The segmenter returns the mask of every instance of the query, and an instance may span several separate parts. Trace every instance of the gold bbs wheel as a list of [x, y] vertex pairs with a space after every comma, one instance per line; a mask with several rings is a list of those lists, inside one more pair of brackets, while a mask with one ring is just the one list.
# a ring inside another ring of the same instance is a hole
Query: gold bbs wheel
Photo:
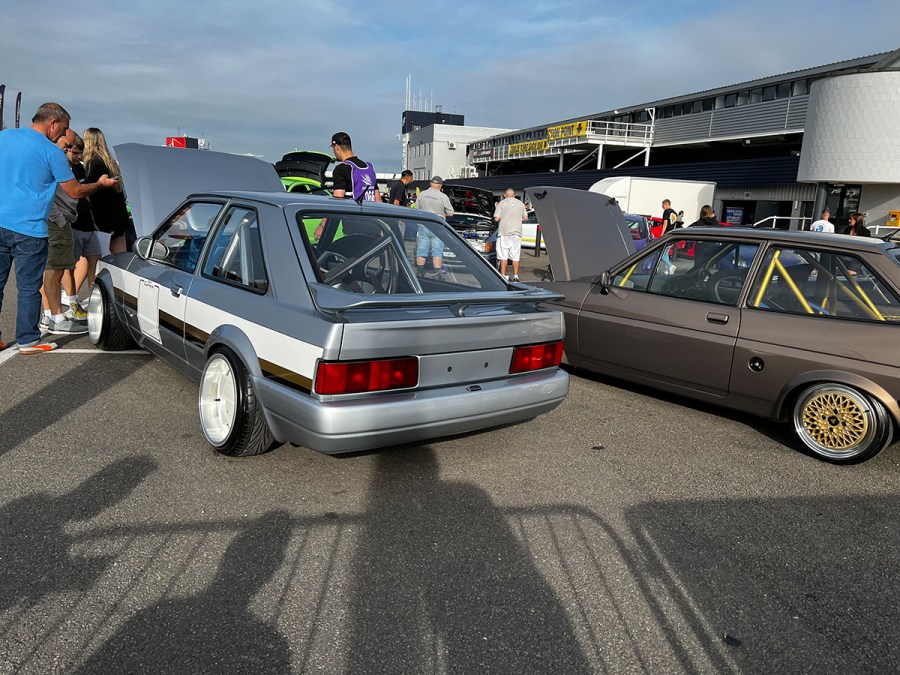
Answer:
[[835, 462], [860, 462], [873, 456], [890, 443], [892, 436], [892, 423], [883, 406], [877, 401], [849, 386], [833, 383], [824, 383], [811, 386], [801, 393], [794, 408], [793, 419], [795, 430], [801, 441], [816, 454], [825, 459]]

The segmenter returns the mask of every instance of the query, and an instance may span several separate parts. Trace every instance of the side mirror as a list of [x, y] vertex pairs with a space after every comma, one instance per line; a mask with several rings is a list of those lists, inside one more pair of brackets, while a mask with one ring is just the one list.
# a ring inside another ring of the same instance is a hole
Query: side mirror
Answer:
[[610, 282], [610, 279], [608, 270], [604, 270], [595, 280], [595, 284], [599, 285], [601, 294], [607, 294]]
[[154, 241], [152, 237], [142, 237], [136, 240], [133, 246], [134, 253], [143, 259], [154, 259], [158, 260], [165, 259], [168, 253], [167, 247], [159, 241]]

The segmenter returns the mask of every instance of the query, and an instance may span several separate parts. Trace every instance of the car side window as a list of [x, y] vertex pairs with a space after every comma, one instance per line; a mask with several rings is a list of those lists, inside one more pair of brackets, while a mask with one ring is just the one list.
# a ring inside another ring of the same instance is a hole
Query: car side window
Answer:
[[758, 250], [758, 245], [754, 244], [708, 240], [687, 240], [679, 239], [662, 249], [658, 249], [640, 259], [630, 267], [623, 270], [613, 279], [612, 285], [625, 287], [654, 294], [726, 305], [736, 306], [746, 281], [747, 273]]
[[900, 321], [900, 301], [890, 288], [856, 256], [826, 251], [781, 247], [772, 247], [766, 254], [749, 297], [748, 304], [753, 309], [828, 318], [896, 323]]
[[269, 285], [263, 257], [256, 210], [243, 207], [230, 207], [226, 213], [212, 243], [203, 270], [203, 275], [265, 293]]
[[160, 228], [154, 238], [156, 244], [150, 250], [150, 259], [170, 265], [189, 272], [194, 272], [210, 229], [222, 207], [222, 204], [196, 202], [185, 205]]

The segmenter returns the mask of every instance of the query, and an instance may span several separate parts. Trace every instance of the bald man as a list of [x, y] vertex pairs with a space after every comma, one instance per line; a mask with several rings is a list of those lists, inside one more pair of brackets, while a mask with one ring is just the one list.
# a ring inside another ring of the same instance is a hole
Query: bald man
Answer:
[[515, 197], [515, 192], [512, 188], [505, 190], [505, 198], [498, 203], [494, 215], [494, 220], [499, 223], [498, 242], [497, 248], [501, 274], [509, 280], [507, 273], [508, 261], [512, 260], [513, 276], [511, 280], [515, 282], [519, 281], [518, 275], [521, 249], [522, 225], [527, 219], [527, 213], [524, 203]]

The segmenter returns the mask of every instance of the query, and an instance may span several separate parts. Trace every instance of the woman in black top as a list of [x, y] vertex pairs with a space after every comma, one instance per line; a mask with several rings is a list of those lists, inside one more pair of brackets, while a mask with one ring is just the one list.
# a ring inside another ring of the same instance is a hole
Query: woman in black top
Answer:
[[871, 237], [871, 233], [868, 228], [864, 225], [864, 214], [860, 213], [852, 213], [849, 217], [849, 224], [843, 229], [841, 233], [853, 236]]
[[126, 251], [125, 234], [129, 227], [130, 221], [123, 192], [119, 166], [112, 156], [102, 131], [97, 128], [87, 128], [83, 136], [85, 145], [83, 162], [86, 170], [85, 183], [96, 182], [103, 173], [120, 179], [114, 188], [97, 192], [89, 198], [94, 221], [100, 231], [111, 235], [109, 247], [111, 254]]

